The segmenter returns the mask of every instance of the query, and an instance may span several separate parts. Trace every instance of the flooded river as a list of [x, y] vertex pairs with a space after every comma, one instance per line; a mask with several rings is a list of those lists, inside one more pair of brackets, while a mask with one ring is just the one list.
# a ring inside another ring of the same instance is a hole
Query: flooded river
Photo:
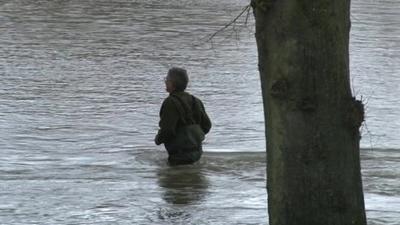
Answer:
[[[264, 125], [252, 14], [246, 26], [244, 17], [234, 26], [219, 34], [211, 41], [207, 41], [208, 37], [229, 22], [247, 5], [248, 1], [173, 0], [169, 1], [107, 0], [0, 0], [0, 224], [10, 225], [41, 224], [227, 224], [267, 224]], [[362, 152], [363, 177], [368, 220], [370, 225], [396, 225], [400, 219], [400, 137], [398, 131], [400, 124], [400, 62], [400, 3], [396, 0], [354, 0], [352, 4], [351, 69], [354, 93], [367, 102], [367, 124], [363, 127]], [[154, 146], [153, 139], [157, 129], [159, 107], [165, 95], [163, 79], [170, 66], [182, 66], [188, 69], [191, 80], [188, 91], [202, 98], [213, 122], [213, 128], [204, 145], [205, 155], [199, 164], [175, 168], [166, 166], [166, 154], [161, 147]]]

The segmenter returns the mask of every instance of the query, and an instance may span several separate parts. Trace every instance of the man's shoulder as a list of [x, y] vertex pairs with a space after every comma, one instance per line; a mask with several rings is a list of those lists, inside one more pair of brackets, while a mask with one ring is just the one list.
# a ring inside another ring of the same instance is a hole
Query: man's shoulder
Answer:
[[171, 95], [167, 96], [163, 101], [161, 107], [161, 111], [168, 110], [172, 110], [170, 109], [175, 108], [175, 105], [173, 97], [171, 97]]
[[182, 92], [178, 93], [174, 93], [165, 98], [163, 104], [172, 105], [179, 105], [181, 101], [183, 101], [187, 104], [189, 104], [189, 105], [193, 103], [192, 100], [201, 105], [203, 105], [203, 104], [200, 98], [188, 92]]
[[200, 98], [196, 96], [192, 95], [192, 99], [193, 98], [195, 102], [199, 103], [201, 106], [203, 104]]
[[169, 106], [174, 104], [174, 100], [172, 96], [171, 97], [170, 95], [166, 97], [163, 101], [162, 106], [165, 107]]

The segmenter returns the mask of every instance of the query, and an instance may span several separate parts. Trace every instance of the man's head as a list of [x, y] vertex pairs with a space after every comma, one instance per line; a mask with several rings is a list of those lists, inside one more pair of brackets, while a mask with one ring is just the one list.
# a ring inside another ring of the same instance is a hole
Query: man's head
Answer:
[[187, 86], [189, 80], [186, 69], [174, 67], [170, 69], [169, 70], [167, 76], [165, 80], [166, 88], [167, 92], [172, 93], [170, 92], [176, 91], [180, 92], [185, 90]]

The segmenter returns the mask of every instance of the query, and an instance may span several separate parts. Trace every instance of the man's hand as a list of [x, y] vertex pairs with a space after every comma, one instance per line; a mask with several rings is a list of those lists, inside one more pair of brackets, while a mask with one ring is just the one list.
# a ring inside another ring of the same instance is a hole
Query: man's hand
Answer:
[[156, 145], [160, 145], [162, 143], [159, 139], [159, 135], [158, 134], [155, 136], [155, 140], [154, 140]]

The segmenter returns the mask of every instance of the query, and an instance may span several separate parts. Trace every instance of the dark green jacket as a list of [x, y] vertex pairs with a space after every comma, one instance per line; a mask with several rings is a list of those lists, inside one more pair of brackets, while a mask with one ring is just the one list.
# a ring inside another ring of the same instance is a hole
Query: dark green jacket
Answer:
[[206, 112], [203, 104], [200, 99], [196, 98], [197, 97], [192, 98], [192, 95], [186, 92], [174, 92], [167, 97], [162, 104], [160, 111], [160, 115], [159, 130], [157, 136], [156, 134], [155, 142], [158, 146], [163, 143], [168, 143], [171, 139], [175, 137], [177, 129], [178, 128], [184, 125], [184, 119], [182, 119], [183, 115], [182, 114], [183, 108], [174, 98], [178, 97], [180, 99], [189, 106], [193, 109], [193, 117], [196, 124], [199, 124], [205, 134], [209, 132], [211, 128], [211, 122]]

